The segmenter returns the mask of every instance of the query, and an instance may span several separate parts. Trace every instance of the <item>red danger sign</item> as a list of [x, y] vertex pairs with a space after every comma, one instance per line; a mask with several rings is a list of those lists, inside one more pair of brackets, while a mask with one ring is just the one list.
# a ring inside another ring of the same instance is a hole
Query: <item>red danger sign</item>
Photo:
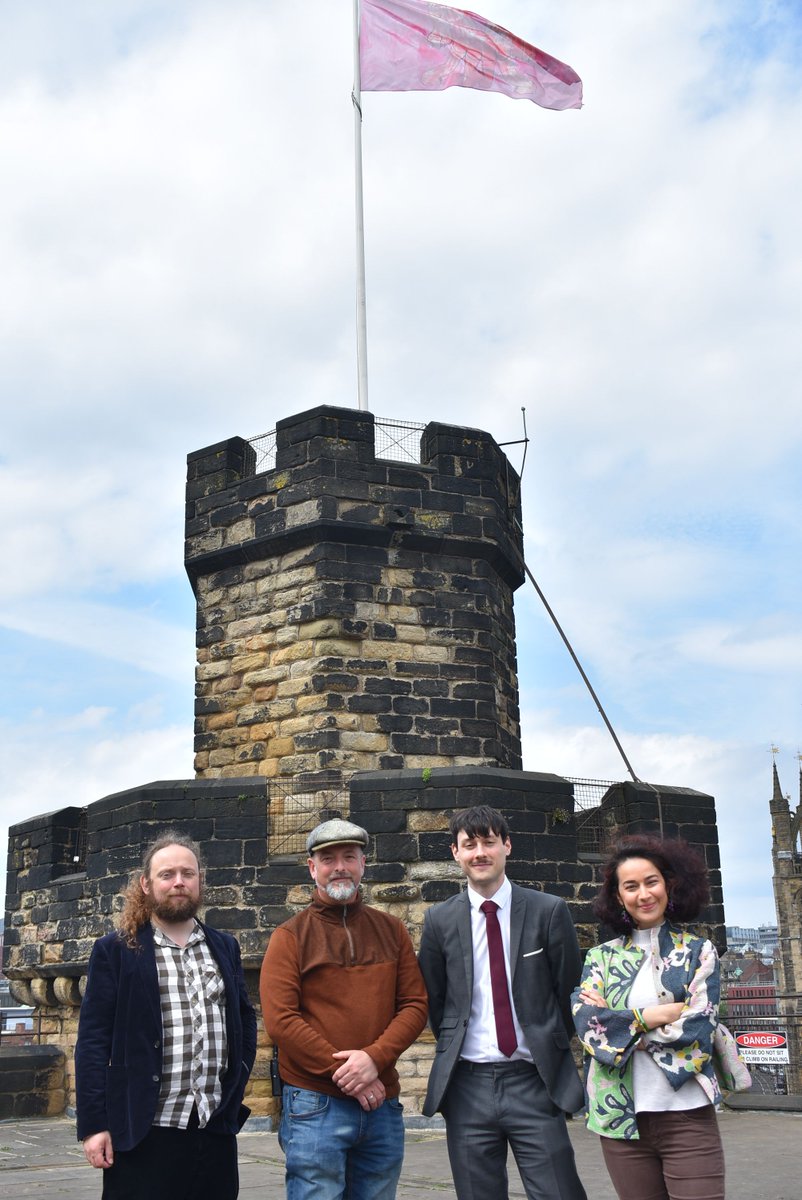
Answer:
[[773, 1049], [782, 1048], [788, 1044], [786, 1034], [778, 1031], [761, 1031], [761, 1032], [736, 1033], [736, 1041], [739, 1047], [750, 1049], [767, 1048]]

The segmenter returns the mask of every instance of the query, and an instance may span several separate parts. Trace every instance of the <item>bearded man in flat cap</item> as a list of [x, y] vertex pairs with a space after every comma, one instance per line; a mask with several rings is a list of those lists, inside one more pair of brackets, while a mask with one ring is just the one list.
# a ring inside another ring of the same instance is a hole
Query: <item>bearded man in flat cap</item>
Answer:
[[319, 824], [307, 838], [308, 867], [316, 889], [310, 906], [273, 931], [261, 970], [260, 990], [265, 1029], [278, 1050], [282, 1089], [282, 1114], [278, 1137], [286, 1158], [286, 1187], [289, 1200], [394, 1200], [403, 1158], [404, 1132], [396, 1059], [421, 1033], [427, 1017], [426, 991], [407, 929], [398, 919], [364, 903], [359, 890], [366, 863], [367, 831], [348, 821], [336, 819]]

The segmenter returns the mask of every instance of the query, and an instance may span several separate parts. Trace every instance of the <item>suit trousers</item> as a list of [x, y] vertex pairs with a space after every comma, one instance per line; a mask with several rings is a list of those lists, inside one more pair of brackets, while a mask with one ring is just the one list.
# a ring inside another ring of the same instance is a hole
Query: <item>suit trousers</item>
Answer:
[[711, 1104], [686, 1110], [638, 1113], [637, 1120], [639, 1138], [627, 1140], [601, 1137], [602, 1149], [609, 1175], [620, 1200], [724, 1200], [724, 1157], [715, 1112]]
[[525, 1060], [494, 1063], [476, 1063], [460, 1060], [453, 1073], [442, 1104], [450, 1163], [458, 1200], [508, 1200], [507, 1152], [511, 1147], [528, 1200], [588, 1200], [578, 1176], [564, 1113], [553, 1104], [535, 1067]]

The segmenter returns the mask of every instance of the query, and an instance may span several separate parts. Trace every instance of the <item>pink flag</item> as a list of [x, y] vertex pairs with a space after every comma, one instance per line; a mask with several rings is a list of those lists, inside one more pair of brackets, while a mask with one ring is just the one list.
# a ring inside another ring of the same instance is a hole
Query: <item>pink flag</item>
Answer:
[[361, 88], [365, 91], [442, 90], [454, 86], [501, 92], [511, 97], [528, 99], [543, 107], [558, 110], [582, 107], [582, 83], [573, 69], [484, 18], [469, 12], [426, 0], [361, 0], [360, 47]]

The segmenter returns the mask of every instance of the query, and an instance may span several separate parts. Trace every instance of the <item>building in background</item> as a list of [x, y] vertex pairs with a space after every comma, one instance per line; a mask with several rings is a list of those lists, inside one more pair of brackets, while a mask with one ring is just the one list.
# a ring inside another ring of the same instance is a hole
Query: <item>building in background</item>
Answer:
[[[783, 796], [775, 762], [773, 766], [773, 791], [771, 800], [773, 879], [778, 931], [777, 969], [779, 1024], [787, 1037], [788, 1061], [786, 1075], [789, 1094], [799, 1094], [802, 1090], [802, 848], [800, 844], [800, 822], [802, 818], [802, 799], [792, 811], [790, 797]], [[802, 773], [799, 787], [802, 794]]]

